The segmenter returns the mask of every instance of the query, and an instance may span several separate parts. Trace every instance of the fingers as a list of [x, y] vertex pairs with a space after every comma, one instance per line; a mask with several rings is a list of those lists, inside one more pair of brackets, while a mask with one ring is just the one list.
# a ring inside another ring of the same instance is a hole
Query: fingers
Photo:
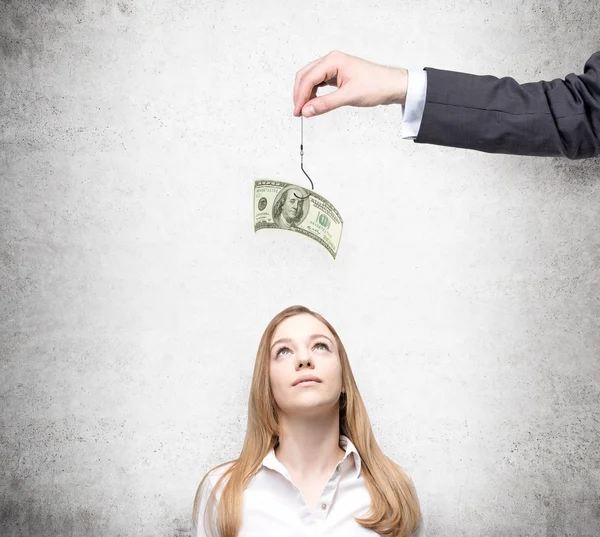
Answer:
[[294, 92], [294, 115], [299, 116], [301, 111], [306, 103], [312, 96], [312, 92], [316, 87], [325, 85], [334, 81], [331, 85], [336, 85], [335, 81], [338, 73], [339, 61], [339, 53], [332, 52], [324, 57], [312, 62], [299, 71], [296, 77]]
[[293, 100], [294, 104], [296, 103], [297, 89], [300, 81], [306, 72], [310, 70], [313, 66], [323, 59], [325, 57], [320, 57], [306, 65], [301, 69], [297, 73], [295, 79], [293, 91]]
[[311, 95], [312, 98], [301, 108], [301, 114], [305, 117], [311, 117], [323, 114], [330, 111], [345, 105], [349, 103], [350, 91], [346, 85], [326, 95], [320, 97], [316, 97], [316, 93]]

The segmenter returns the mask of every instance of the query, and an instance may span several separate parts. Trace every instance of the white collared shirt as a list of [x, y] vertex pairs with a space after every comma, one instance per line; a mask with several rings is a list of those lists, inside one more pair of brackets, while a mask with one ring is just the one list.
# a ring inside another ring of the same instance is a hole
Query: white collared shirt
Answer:
[[[238, 537], [376, 537], [375, 532], [362, 526], [355, 521], [354, 517], [364, 517], [370, 508], [371, 498], [361, 473], [361, 459], [355, 445], [345, 436], [340, 434], [340, 447], [346, 451], [344, 458], [339, 462], [319, 498], [314, 511], [309, 508], [286, 468], [276, 457], [273, 448], [265, 457], [260, 468], [243, 493], [242, 519]], [[211, 471], [203, 485], [200, 497], [197, 528], [193, 528], [192, 537], [219, 537], [214, 527], [213, 534], [204, 532], [203, 517], [209, 495], [219, 478], [230, 465]], [[410, 537], [426, 537], [424, 523]], [[216, 514], [216, 503], [210, 506]], [[220, 495], [217, 491], [217, 502]]]

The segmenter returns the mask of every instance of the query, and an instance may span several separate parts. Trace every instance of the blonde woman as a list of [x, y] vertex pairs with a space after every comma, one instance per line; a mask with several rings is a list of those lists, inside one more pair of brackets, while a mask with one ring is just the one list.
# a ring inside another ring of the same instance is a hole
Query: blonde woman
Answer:
[[240, 457], [211, 469], [199, 484], [193, 508], [193, 537], [294, 537], [315, 536], [363, 537], [380, 535], [390, 537], [426, 537], [419, 502], [411, 478], [381, 451], [374, 437], [366, 409], [355, 382], [346, 352], [336, 331], [322, 316], [302, 306], [293, 306], [276, 315], [268, 325], [259, 344], [250, 391], [247, 430]]

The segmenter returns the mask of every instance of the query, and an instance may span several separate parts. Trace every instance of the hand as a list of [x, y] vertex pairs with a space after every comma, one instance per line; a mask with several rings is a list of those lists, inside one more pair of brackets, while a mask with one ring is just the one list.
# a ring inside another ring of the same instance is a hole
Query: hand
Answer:
[[[319, 115], [346, 105], [365, 107], [387, 104], [405, 104], [408, 79], [408, 70], [380, 65], [337, 51], [332, 52], [308, 64], [296, 73], [294, 88], [294, 108], [293, 115], [308, 117]], [[317, 89], [324, 86], [335, 86], [339, 89], [317, 98]]]

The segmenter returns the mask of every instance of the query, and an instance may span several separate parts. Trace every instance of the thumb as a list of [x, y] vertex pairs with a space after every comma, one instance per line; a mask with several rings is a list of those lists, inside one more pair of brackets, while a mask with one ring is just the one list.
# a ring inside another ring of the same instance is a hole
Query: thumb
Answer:
[[310, 100], [302, 107], [301, 114], [305, 117], [310, 117], [320, 115], [345, 105], [349, 104], [350, 101], [347, 88], [343, 87], [327, 94]]

